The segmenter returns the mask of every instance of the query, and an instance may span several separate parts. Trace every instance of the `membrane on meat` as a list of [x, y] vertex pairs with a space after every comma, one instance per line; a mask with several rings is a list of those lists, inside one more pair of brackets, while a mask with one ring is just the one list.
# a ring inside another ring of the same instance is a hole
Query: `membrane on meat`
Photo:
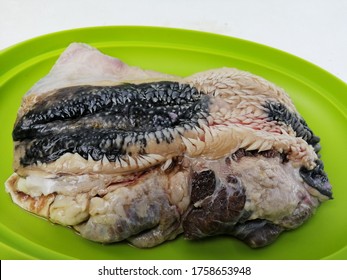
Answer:
[[185, 77], [179, 77], [127, 65], [118, 59], [108, 56], [85, 44], [73, 43], [62, 54], [48, 75], [35, 84], [23, 98], [13, 130], [14, 152], [14, 172], [6, 183], [6, 188], [15, 203], [26, 210], [46, 218], [55, 223], [71, 227], [88, 239], [103, 243], [127, 241], [138, 247], [152, 247], [183, 234], [186, 239], [197, 239], [221, 234], [234, 236], [252, 247], [260, 247], [270, 244], [284, 231], [298, 227], [311, 217], [322, 202], [332, 198], [331, 187], [319, 155], [320, 141], [297, 111], [290, 98], [282, 89], [262, 78], [247, 72], [232, 68], [213, 69]]

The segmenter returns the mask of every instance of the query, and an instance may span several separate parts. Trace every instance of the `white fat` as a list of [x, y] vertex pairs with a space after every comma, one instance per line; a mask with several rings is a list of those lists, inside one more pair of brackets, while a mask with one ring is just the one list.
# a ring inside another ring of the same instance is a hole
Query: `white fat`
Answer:
[[89, 201], [87, 194], [79, 194], [75, 197], [69, 196], [57, 195], [53, 203], [51, 204], [50, 209], [49, 217], [51, 221], [64, 225], [75, 225], [81, 223], [89, 217], [88, 209]]
[[307, 205], [316, 205], [317, 200], [310, 195], [308, 191], [308, 187], [299, 174], [299, 168], [294, 168], [291, 163], [281, 164], [280, 158], [254, 159], [245, 157], [240, 160], [240, 164], [235, 164], [233, 170], [236, 173], [242, 174], [242, 181], [246, 189], [247, 201], [244, 209], [253, 213], [250, 219], [264, 218], [280, 224], [282, 220], [296, 209], [299, 203], [301, 203], [305, 196]]
[[108, 178], [104, 176], [94, 177], [94, 178], [89, 175], [71, 176], [62, 176], [54, 178], [46, 178], [34, 175], [30, 175], [25, 178], [19, 178], [17, 185], [17, 190], [27, 194], [33, 197], [42, 195], [47, 195], [53, 193], [70, 194], [74, 194], [78, 193], [87, 192], [94, 188], [104, 188]]
[[169, 188], [168, 190], [170, 202], [174, 205], [177, 205], [180, 212], [182, 213], [188, 208], [190, 201], [191, 188], [191, 184], [189, 182], [189, 175], [187, 170], [174, 174], [170, 179], [169, 182]]
[[20, 178], [18, 181], [17, 186], [17, 190], [22, 192], [28, 194], [33, 197], [42, 195], [47, 195], [56, 191], [56, 187], [57, 183], [54, 179], [47, 179], [35, 176], [29, 176], [26, 178]]

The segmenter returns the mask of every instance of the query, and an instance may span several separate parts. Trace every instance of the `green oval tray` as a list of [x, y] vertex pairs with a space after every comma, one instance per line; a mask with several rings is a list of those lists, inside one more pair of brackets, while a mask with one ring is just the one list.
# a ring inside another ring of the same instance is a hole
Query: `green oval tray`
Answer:
[[322, 155], [326, 170], [333, 186], [334, 199], [323, 204], [311, 220], [298, 229], [282, 234], [274, 244], [260, 249], [251, 249], [238, 240], [228, 237], [216, 237], [194, 242], [185, 240], [181, 237], [152, 249], [138, 249], [123, 243], [108, 245], [102, 245], [83, 239], [68, 228], [53, 224], [24, 211], [13, 203], [3, 187], [0, 188], [0, 259], [209, 259], [347, 259], [347, 220], [345, 216], [347, 211], [346, 163], [347, 153], [347, 85], [327, 72], [312, 64], [290, 54], [268, 47], [247, 41], [219, 35], [186, 30], [148, 27], [110, 26], [78, 29], [49, 34], [23, 42], [0, 52], [0, 123], [1, 130], [0, 145], [1, 149], [0, 178], [2, 185], [12, 172], [12, 147], [11, 132], [22, 95], [39, 79], [46, 75], [62, 51], [72, 42], [84, 42], [96, 47], [105, 53], [119, 58], [128, 64], [173, 74], [185, 76], [203, 70], [225, 66], [238, 68], [262, 76], [282, 87], [289, 93], [297, 107], [315, 133], [321, 137]]

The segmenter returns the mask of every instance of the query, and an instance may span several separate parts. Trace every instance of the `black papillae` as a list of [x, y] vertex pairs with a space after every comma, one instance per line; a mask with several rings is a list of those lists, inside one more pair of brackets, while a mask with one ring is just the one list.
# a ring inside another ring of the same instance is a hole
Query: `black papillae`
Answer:
[[95, 160], [100, 160], [105, 154], [109, 161], [115, 161], [117, 157], [126, 153], [126, 145], [134, 144], [143, 149], [146, 145], [148, 133], [152, 132], [157, 142], [165, 141], [170, 144], [174, 137], [168, 132], [169, 128], [198, 126], [198, 119], [207, 119], [209, 103], [209, 97], [190, 85], [164, 81], [140, 84], [126, 84], [115, 86], [78, 86], [60, 89], [40, 102], [36, 103], [32, 109], [16, 122], [13, 132], [13, 140], [24, 146], [26, 152], [20, 164], [28, 165], [38, 162], [52, 162], [67, 152], [79, 154], [86, 159], [90, 156]]
[[263, 105], [268, 111], [268, 116], [269, 120], [273, 120], [279, 122], [281, 122], [292, 127], [295, 132], [297, 137], [302, 137], [306, 142], [314, 147], [316, 152], [319, 152], [320, 148], [319, 142], [320, 138], [314, 134], [305, 121], [301, 117], [294, 113], [289, 111], [287, 107], [283, 104], [278, 102], [267, 102]]
[[[271, 120], [288, 125], [295, 131], [297, 137], [300, 137], [313, 147], [318, 157], [320, 157], [319, 152], [321, 149], [320, 143], [320, 138], [314, 134], [305, 121], [302, 117], [294, 113], [289, 111], [287, 107], [283, 104], [278, 102], [266, 102], [263, 106], [268, 112], [268, 117], [271, 122]], [[316, 166], [314, 169], [310, 170], [304, 167], [300, 167], [300, 174], [306, 183], [317, 190], [322, 194], [332, 199], [332, 193], [330, 184], [327, 176], [324, 171], [324, 167], [322, 162], [319, 158], [316, 162]]]
[[323, 162], [321, 160], [317, 160], [316, 163], [316, 167], [311, 170], [306, 169], [308, 168], [302, 167], [300, 169], [300, 174], [301, 176], [307, 184], [313, 187], [319, 191], [322, 194], [332, 199], [332, 192], [330, 184], [327, 175], [324, 170]]

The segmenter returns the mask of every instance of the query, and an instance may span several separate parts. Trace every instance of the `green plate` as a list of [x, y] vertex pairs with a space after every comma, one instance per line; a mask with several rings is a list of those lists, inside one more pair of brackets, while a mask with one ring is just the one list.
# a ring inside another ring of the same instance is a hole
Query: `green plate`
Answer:
[[[186, 30], [146, 27], [95, 27], [58, 32], [29, 40], [4, 50], [0, 54], [0, 124], [1, 130], [0, 145], [1, 149], [0, 176], [0, 259], [254, 259], [347, 259], [347, 198], [346, 175], [347, 143], [347, 85], [325, 71], [299, 58], [272, 48], [230, 37]], [[264, 77], [282, 87], [289, 93], [297, 107], [315, 133], [321, 137], [322, 157], [334, 191], [334, 199], [323, 204], [309, 221], [298, 229], [282, 234], [274, 244], [260, 249], [251, 249], [238, 240], [228, 237], [217, 237], [195, 242], [185, 240], [181, 237], [152, 249], [138, 249], [123, 243], [108, 245], [102, 245], [83, 239], [68, 228], [53, 224], [24, 211], [14, 204], [2, 185], [12, 172], [12, 147], [11, 132], [22, 95], [38, 80], [46, 75], [60, 54], [72, 42], [84, 42], [96, 47], [105, 53], [119, 58], [128, 64], [173, 74], [185, 76], [203, 70], [225, 66], [239, 68]]]

